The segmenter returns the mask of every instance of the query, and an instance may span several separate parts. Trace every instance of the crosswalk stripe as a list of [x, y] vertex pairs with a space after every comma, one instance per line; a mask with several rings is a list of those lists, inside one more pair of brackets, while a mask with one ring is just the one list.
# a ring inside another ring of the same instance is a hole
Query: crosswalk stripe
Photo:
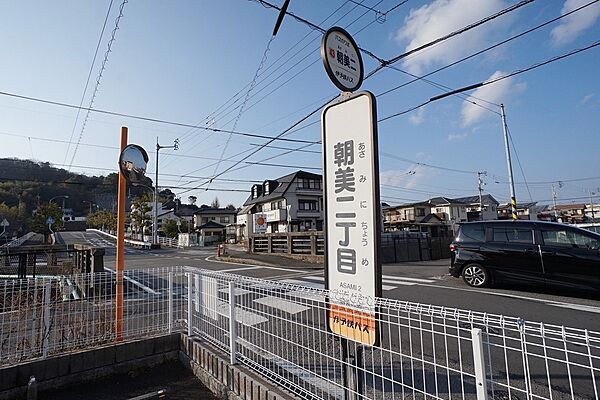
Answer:
[[[391, 280], [382, 279], [383, 284], [384, 283], [390, 283], [395, 285], [399, 285], [410, 286], [416, 285], [416, 283], [412, 282], [391, 281]], [[303, 277], [303, 279], [313, 280], [317, 281], [324, 282], [324, 277], [318, 276], [309, 276], [307, 277]], [[382, 284], [382, 290], [386, 291], [393, 290], [397, 288], [397, 286]]]
[[435, 281], [436, 280], [418, 278], [404, 277], [391, 276], [387, 275], [383, 275], [384, 280], [393, 281], [391, 282], [400, 281], [404, 281], [420, 283], [434, 283]]
[[310, 308], [291, 301], [285, 300], [279, 297], [268, 296], [254, 300], [254, 302], [278, 309], [290, 314], [296, 314], [310, 309]]

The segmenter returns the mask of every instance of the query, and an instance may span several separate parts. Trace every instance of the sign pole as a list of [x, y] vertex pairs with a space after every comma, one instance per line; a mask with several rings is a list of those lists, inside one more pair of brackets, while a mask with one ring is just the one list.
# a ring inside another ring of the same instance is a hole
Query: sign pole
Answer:
[[[122, 171], [119, 171], [118, 188], [117, 223], [117, 244], [116, 263], [115, 267], [116, 273], [116, 310], [115, 323], [116, 341], [123, 341], [123, 277], [124, 261], [125, 209], [126, 179]], [[122, 152], [127, 145], [128, 135], [128, 127], [121, 127], [120, 151]]]
[[352, 93], [360, 88], [364, 77], [364, 67], [359, 47], [349, 33], [340, 27], [331, 27], [323, 36], [321, 43], [321, 57], [326, 71], [333, 84], [342, 91], [341, 96], [326, 106], [322, 113], [323, 174], [324, 178], [325, 264], [326, 286], [330, 291], [327, 312], [328, 327], [331, 332], [339, 337], [343, 360], [344, 400], [357, 400], [363, 397], [365, 372], [363, 360], [364, 347], [378, 345], [378, 312], [376, 303], [369, 301], [381, 296], [381, 274], [380, 245], [381, 227], [376, 102], [375, 96], [369, 92]]

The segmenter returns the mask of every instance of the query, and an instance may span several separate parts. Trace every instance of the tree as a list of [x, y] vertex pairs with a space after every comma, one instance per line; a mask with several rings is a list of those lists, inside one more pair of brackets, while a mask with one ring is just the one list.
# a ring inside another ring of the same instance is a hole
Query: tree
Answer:
[[38, 207], [35, 215], [31, 223], [31, 230], [38, 233], [46, 234], [50, 233], [49, 227], [47, 221], [50, 216], [55, 222], [51, 225], [52, 231], [56, 231], [62, 224], [62, 212], [57, 204], [53, 203], [44, 203]]
[[181, 224], [179, 228], [177, 225], [177, 220], [171, 219], [166, 219], [162, 224], [161, 229], [165, 234], [166, 237], [172, 238], [176, 238], [180, 231], [184, 233], [188, 231], [188, 221], [181, 219], [179, 220]]
[[148, 213], [151, 211], [151, 207], [147, 204], [149, 203], [142, 198], [138, 198], [133, 201], [133, 205], [132, 210], [130, 214], [132, 225], [132, 229], [139, 231], [143, 234], [151, 225], [151, 219]]
[[227, 205], [226, 208], [226, 209], [234, 211], [238, 209], [231, 203]]
[[[8, 238], [10, 236], [9, 232], [14, 232], [12, 231], [18, 230], [17, 223], [19, 211], [19, 207], [16, 206], [10, 207], [3, 203], [0, 203], [0, 222], [6, 219], [10, 225], [4, 229]], [[4, 228], [0, 227], [0, 235], [2, 232]]]
[[88, 227], [100, 229], [116, 230], [117, 219], [115, 214], [107, 210], [101, 210], [88, 215], [87, 219], [87, 223]]
[[188, 200], [191, 205], [195, 205], [196, 201], [197, 201], [197, 197], [192, 195], [188, 197]]
[[218, 197], [215, 197], [211, 204], [211, 207], [215, 208], [219, 208], [220, 207], [220, 203]]

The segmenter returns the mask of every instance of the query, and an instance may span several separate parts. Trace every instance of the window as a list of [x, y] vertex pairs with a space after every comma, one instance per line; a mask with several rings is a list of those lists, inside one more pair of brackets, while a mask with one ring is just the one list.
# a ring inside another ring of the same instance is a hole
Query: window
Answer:
[[317, 209], [317, 201], [313, 200], [299, 200], [298, 203], [298, 208], [299, 210], [312, 211], [316, 211]]
[[425, 209], [421, 208], [417, 208], [416, 211], [416, 216], [421, 217], [425, 216]]
[[533, 236], [532, 229], [511, 227], [507, 226], [503, 227], [493, 227], [493, 241], [496, 242], [521, 243], [525, 243], [529, 244], [533, 243]]
[[600, 241], [596, 238], [566, 229], [557, 229], [545, 228], [541, 230], [543, 241], [547, 245], [565, 247], [569, 247], [591, 249], [596, 249], [600, 248]]
[[220, 217], [220, 222], [223, 223], [229, 223], [229, 216], [224, 216]]
[[298, 188], [303, 189], [321, 189], [321, 181], [318, 179], [299, 178], [298, 181]]
[[436, 208], [436, 213], [444, 213], [444, 208]]
[[473, 242], [471, 241], [480, 242], [485, 242], [485, 226], [481, 224], [467, 224], [465, 225], [460, 225], [456, 240], [456, 241], [461, 242]]

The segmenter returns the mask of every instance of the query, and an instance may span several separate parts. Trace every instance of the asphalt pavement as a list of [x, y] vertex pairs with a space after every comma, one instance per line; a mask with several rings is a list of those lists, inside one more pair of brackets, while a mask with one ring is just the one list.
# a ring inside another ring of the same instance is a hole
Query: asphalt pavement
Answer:
[[[382, 279], [383, 297], [420, 303], [519, 317], [528, 320], [596, 331], [600, 331], [600, 302], [598, 298], [578, 293], [566, 293], [544, 288], [508, 286], [480, 289], [471, 288], [461, 280], [448, 275], [449, 259], [434, 261], [385, 264], [382, 269], [383, 275]], [[219, 271], [319, 288], [324, 288], [324, 270], [318, 265], [265, 255], [240, 262], [228, 262], [216, 259], [216, 247], [180, 249], [167, 248], [152, 250], [145, 250], [126, 247], [125, 264], [126, 269], [133, 269], [178, 266], [187, 266]], [[62, 232], [56, 236], [64, 243], [84, 243], [106, 247], [105, 266], [113, 270], [115, 259], [114, 240], [93, 232]], [[236, 258], [243, 257], [243, 252], [235, 252]]]

